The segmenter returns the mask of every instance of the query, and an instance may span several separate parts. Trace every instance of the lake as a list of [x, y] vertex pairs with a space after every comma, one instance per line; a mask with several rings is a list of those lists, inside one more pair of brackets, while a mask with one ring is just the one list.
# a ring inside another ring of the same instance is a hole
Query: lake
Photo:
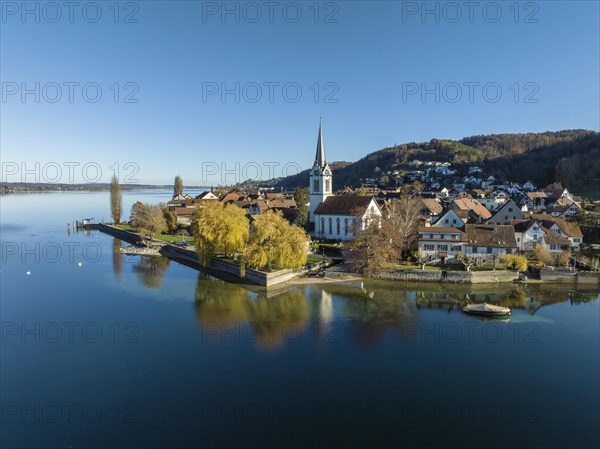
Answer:
[[[471, 286], [420, 284], [369, 281], [339, 284], [312, 283], [267, 289], [227, 283], [167, 259], [121, 255], [121, 242], [99, 232], [69, 232], [66, 224], [84, 218], [109, 219], [108, 192], [63, 192], [1, 196], [2, 253], [0, 299], [1, 331], [0, 376], [2, 447], [356, 447], [599, 447], [600, 404], [600, 291], [596, 288], [575, 288], [569, 285], [493, 285]], [[509, 320], [486, 321], [462, 314], [460, 303], [466, 300], [494, 302], [514, 308]], [[170, 199], [169, 191], [124, 191], [124, 218], [136, 200], [156, 203]]]

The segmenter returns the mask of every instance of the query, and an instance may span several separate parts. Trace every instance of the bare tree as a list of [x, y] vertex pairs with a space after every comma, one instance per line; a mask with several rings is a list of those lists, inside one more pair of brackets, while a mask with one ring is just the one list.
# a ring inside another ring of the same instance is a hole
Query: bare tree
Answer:
[[422, 202], [419, 197], [411, 196], [404, 194], [397, 200], [393, 200], [388, 204], [387, 211], [387, 221], [391, 227], [390, 232], [392, 243], [400, 253], [405, 253], [416, 240], [418, 233], [418, 227], [421, 217]]
[[476, 263], [476, 259], [474, 258], [469, 257], [463, 254], [456, 254], [456, 259], [460, 261], [463, 265], [464, 266], [466, 271], [470, 272], [472, 268]]
[[399, 252], [396, 246], [391, 244], [392, 240], [390, 224], [386, 221], [381, 221], [373, 217], [368, 217], [363, 230], [360, 225], [356, 225], [354, 232], [355, 238], [346, 245], [350, 249], [349, 261], [352, 266], [354, 271], [362, 274], [366, 276], [372, 276], [385, 271], [393, 260], [398, 257]]

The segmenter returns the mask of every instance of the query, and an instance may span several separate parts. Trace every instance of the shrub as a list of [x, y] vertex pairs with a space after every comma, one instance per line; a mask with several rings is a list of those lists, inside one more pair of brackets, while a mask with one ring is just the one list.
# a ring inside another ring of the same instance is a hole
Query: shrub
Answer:
[[532, 257], [538, 262], [544, 265], [549, 265], [553, 263], [553, 258], [551, 254], [548, 249], [541, 245], [537, 245], [532, 253]]
[[515, 269], [521, 271], [526, 271], [528, 267], [527, 258], [521, 255], [516, 255], [509, 254], [501, 256], [501, 261], [506, 264], [508, 268]]

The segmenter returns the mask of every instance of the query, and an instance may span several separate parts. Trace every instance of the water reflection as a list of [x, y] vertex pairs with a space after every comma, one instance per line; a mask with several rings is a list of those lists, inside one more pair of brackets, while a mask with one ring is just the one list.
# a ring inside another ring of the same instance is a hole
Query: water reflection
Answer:
[[122, 274], [124, 261], [124, 256], [121, 251], [122, 247], [122, 240], [115, 238], [113, 238], [112, 251], [112, 261], [114, 276], [116, 281], [121, 281]]
[[441, 310], [453, 316], [449, 320], [462, 316], [462, 308], [469, 303], [485, 302], [498, 304], [533, 315], [545, 306], [566, 301], [576, 304], [598, 299], [598, 288], [576, 289], [569, 285], [469, 285], [412, 285], [375, 281], [304, 285], [275, 291], [232, 284], [200, 273], [195, 292], [195, 310], [197, 319], [205, 331], [207, 327], [220, 333], [229, 330], [241, 329], [242, 337], [261, 346], [281, 346], [291, 334], [305, 331], [310, 325], [312, 334], [323, 337], [315, 340], [316, 344], [326, 342], [327, 336], [348, 337], [354, 346], [373, 346], [388, 334], [407, 340], [406, 329], [419, 325], [425, 319], [422, 315], [425, 310]]
[[198, 321], [203, 326], [225, 331], [231, 329], [241, 329], [234, 324], [241, 324], [246, 325], [240, 333], [242, 337], [261, 346], [281, 346], [284, 341], [301, 334], [308, 321], [309, 313], [309, 307], [301, 288], [293, 288], [274, 294], [269, 294], [266, 289], [259, 289], [255, 291], [201, 274], [197, 282], [195, 297], [195, 308]]
[[160, 287], [163, 281], [170, 262], [168, 258], [161, 256], [140, 256], [140, 259], [138, 263], [132, 267], [133, 272], [137, 274], [139, 281], [147, 288], [155, 289]]

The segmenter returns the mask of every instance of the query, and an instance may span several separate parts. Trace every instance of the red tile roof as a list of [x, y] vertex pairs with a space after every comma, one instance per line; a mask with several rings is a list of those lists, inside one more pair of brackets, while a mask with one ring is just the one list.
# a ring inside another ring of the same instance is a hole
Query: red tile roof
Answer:
[[350, 196], [330, 196], [322, 203], [318, 205], [314, 213], [321, 215], [363, 215], [366, 211], [372, 201], [372, 197]]

